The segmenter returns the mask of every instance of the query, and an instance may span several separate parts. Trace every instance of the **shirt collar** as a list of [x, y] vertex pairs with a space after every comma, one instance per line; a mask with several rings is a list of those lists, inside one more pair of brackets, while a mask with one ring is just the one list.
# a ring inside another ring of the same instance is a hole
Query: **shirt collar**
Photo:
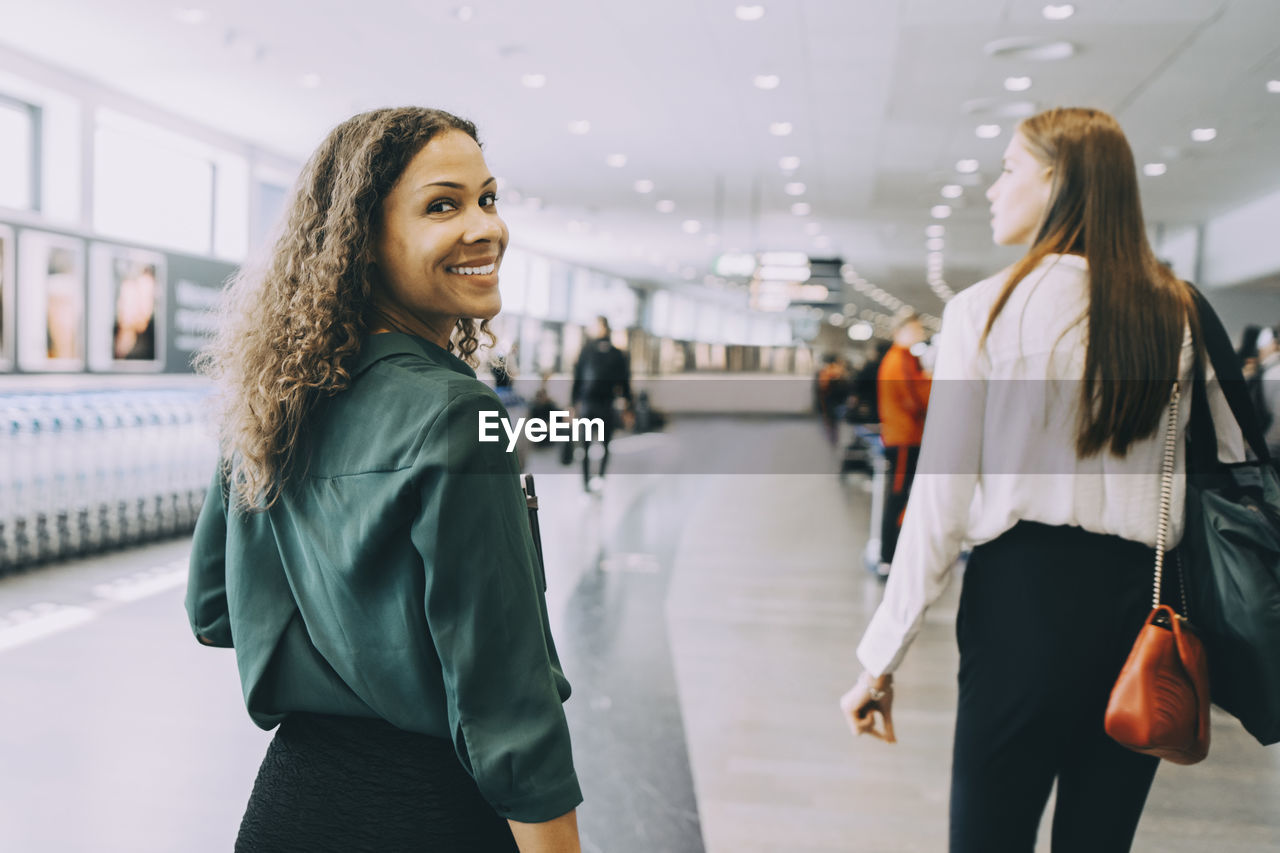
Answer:
[[461, 359], [435, 344], [423, 338], [399, 332], [387, 332], [385, 333], [369, 334], [364, 338], [355, 367], [356, 375], [362, 373], [378, 361], [392, 356], [404, 354], [422, 357], [432, 363], [475, 379], [475, 371]]
[[1046, 256], [1045, 260], [1050, 263], [1064, 265], [1083, 271], [1087, 271], [1088, 265], [1087, 259], [1083, 256], [1075, 254], [1051, 254]]

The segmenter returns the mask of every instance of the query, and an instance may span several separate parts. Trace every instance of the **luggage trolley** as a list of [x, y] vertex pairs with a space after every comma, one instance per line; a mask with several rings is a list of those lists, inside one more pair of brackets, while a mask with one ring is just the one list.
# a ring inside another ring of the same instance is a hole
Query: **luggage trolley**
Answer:
[[866, 547], [864, 551], [864, 564], [868, 571], [880, 577], [887, 577], [887, 570], [881, 571], [881, 555], [882, 547], [881, 532], [890, 483], [889, 472], [889, 464], [877, 427], [874, 432], [867, 430], [866, 443], [868, 447], [869, 460], [871, 471], [871, 488], [872, 502], [869, 523], [869, 533]]
[[853, 472], [864, 472], [870, 475], [872, 500], [867, 543], [863, 553], [864, 566], [873, 574], [880, 575], [881, 539], [881, 529], [889, 487], [889, 464], [880, 437], [879, 424], [854, 423], [852, 439], [844, 449], [841, 461], [841, 476]]

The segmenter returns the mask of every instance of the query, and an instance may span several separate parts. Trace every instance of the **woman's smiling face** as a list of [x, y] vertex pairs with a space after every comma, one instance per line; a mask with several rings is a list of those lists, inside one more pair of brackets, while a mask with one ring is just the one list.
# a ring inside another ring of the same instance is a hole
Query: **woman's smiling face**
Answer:
[[508, 229], [496, 211], [496, 181], [490, 173], [477, 143], [465, 133], [452, 130], [436, 135], [414, 156], [382, 203], [380, 222], [374, 237], [375, 273], [375, 303], [383, 315], [399, 326], [445, 347], [459, 318], [491, 319], [501, 308], [497, 274], [508, 240]]

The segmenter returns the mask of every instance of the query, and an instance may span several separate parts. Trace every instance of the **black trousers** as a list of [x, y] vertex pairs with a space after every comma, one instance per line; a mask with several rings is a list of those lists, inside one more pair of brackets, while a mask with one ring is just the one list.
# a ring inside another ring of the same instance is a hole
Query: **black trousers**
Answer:
[[[609, 403], [597, 402], [588, 402], [583, 405], [578, 416], [582, 418], [597, 419], [602, 420], [604, 425], [602, 447], [603, 451], [599, 469], [599, 477], [605, 475], [609, 458], [609, 447], [616, 425], [616, 414], [611, 401]], [[584, 486], [590, 483], [591, 476], [590, 446], [596, 442], [583, 439], [583, 448], [582, 469]]]
[[950, 853], [1031, 853], [1053, 782], [1058, 784], [1052, 832], [1052, 853], [1123, 853], [1129, 850], [1159, 761], [1121, 747], [1104, 733], [1103, 719], [1111, 688], [1150, 609], [1154, 551], [1138, 543], [1073, 528], [1022, 522], [997, 539], [974, 548], [965, 573], [956, 630], [960, 651], [959, 698], [952, 768]]
[[234, 849], [238, 853], [518, 853], [509, 825], [482, 797], [476, 783], [462, 766], [449, 740], [399, 730], [382, 720], [295, 713], [286, 718], [269, 745], [252, 791]]
[[892, 563], [900, 531], [902, 518], [908, 502], [911, 487], [915, 474], [920, 451], [920, 446], [885, 446], [885, 454], [889, 464], [887, 489], [881, 526], [881, 562]]

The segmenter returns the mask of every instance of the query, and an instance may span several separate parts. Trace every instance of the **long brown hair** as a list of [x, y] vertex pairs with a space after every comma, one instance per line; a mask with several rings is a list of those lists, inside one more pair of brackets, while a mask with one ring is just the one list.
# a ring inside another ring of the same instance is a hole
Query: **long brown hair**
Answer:
[[1049, 201], [1029, 252], [1013, 266], [1006, 283], [989, 316], [982, 338], [983, 343], [1016, 286], [1050, 254], [1078, 254], [1087, 260], [1089, 275], [1088, 331], [1076, 449], [1080, 457], [1092, 456], [1105, 448], [1122, 457], [1134, 442], [1155, 434], [1178, 372], [1185, 327], [1190, 323], [1194, 340], [1199, 342], [1199, 325], [1190, 289], [1157, 260], [1147, 241], [1133, 153], [1116, 119], [1103, 111], [1085, 108], [1057, 108], [1025, 119], [1017, 129], [1037, 162], [1052, 170]]
[[[458, 130], [479, 141], [474, 124], [444, 111], [421, 108], [379, 109], [352, 117], [334, 129], [306, 163], [295, 187], [282, 233], [261, 268], [245, 267], [234, 277], [223, 301], [216, 335], [197, 361], [198, 370], [214, 379], [218, 387], [218, 429], [223, 464], [229, 467], [238, 509], [259, 510], [273, 506], [291, 472], [306, 416], [320, 397], [336, 394], [351, 385], [351, 366], [370, 327], [373, 283], [370, 270], [382, 203], [414, 156], [438, 133]], [[474, 366], [481, 334], [494, 343], [487, 321], [460, 319], [448, 347]]]

